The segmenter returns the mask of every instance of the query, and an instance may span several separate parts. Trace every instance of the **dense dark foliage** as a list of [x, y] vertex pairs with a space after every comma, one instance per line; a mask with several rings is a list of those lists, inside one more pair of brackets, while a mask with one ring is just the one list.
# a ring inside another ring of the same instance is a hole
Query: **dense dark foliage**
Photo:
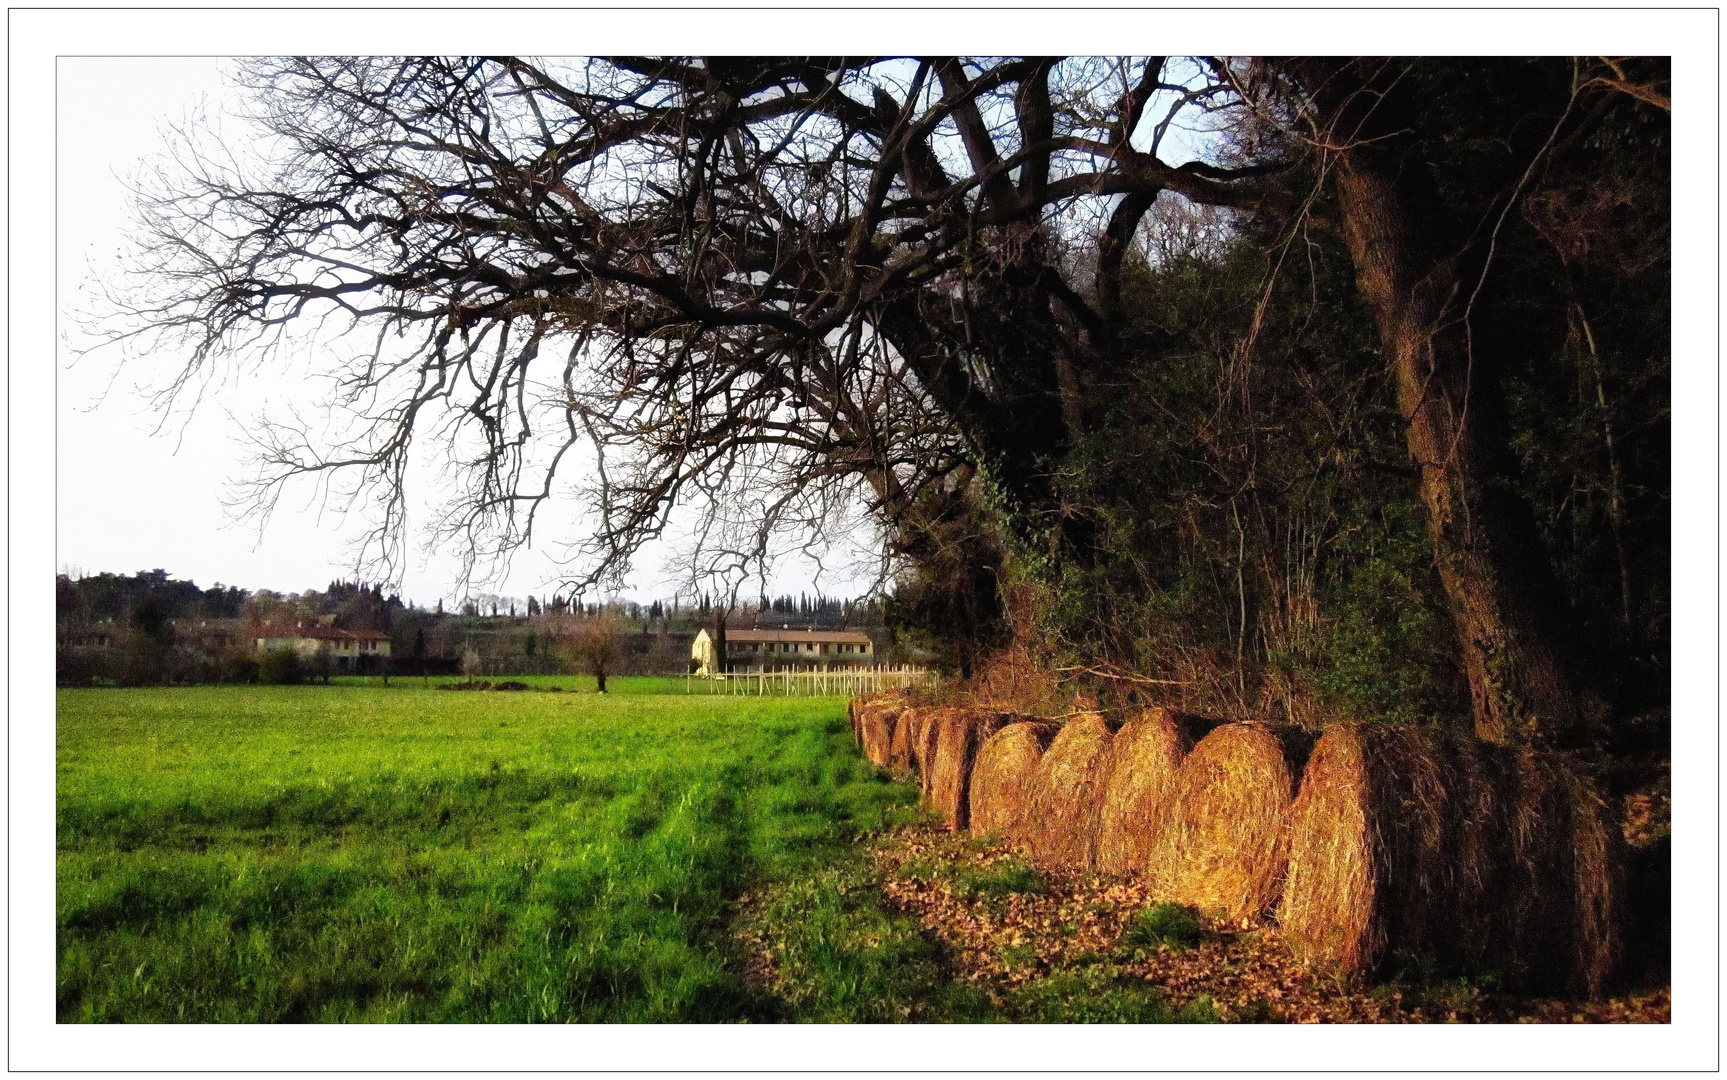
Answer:
[[156, 614], [148, 617], [167, 619], [198, 617], [211, 618], [237, 618], [249, 594], [244, 590], [218, 583], [207, 590], [198, 588], [192, 581], [175, 580], [165, 570], [155, 569], [128, 576], [106, 572], [76, 578], [63, 573], [56, 578], [56, 613], [59, 620], [78, 619], [91, 622], [130, 618], [134, 612], [147, 608]]
[[[1468, 724], [1469, 698], [1391, 378], [1371, 319], [1359, 303], [1330, 191], [1297, 168], [1280, 182], [1315, 195], [1299, 220], [1271, 214], [1202, 217], [1177, 207], [1155, 210], [1123, 274], [1124, 319], [1112, 356], [1085, 386], [1086, 431], [1059, 473], [1062, 504], [1095, 526], [1096, 547], [1085, 559], [1031, 550], [1012, 562], [1037, 642], [1057, 667], [1119, 673], [1106, 687], [1146, 690], [1133, 676], [1169, 679], [1155, 691], [1223, 711], [1318, 722], [1341, 714], [1409, 722]], [[1478, 60], [1417, 63], [1422, 143], [1454, 216], [1489, 234], [1491, 248], [1471, 317], [1482, 340], [1494, 341], [1473, 378], [1503, 391], [1507, 466], [1490, 483], [1533, 509], [1542, 555], [1564, 601], [1565, 644], [1614, 714], [1631, 717], [1665, 706], [1668, 649], [1668, 128], [1666, 114], [1623, 93], [1595, 101], [1586, 123], [1561, 128], [1567, 138], [1543, 148], [1570, 102], [1570, 62]], [[928, 608], [932, 584], [963, 596], [970, 580], [950, 569], [918, 577], [911, 591]]]

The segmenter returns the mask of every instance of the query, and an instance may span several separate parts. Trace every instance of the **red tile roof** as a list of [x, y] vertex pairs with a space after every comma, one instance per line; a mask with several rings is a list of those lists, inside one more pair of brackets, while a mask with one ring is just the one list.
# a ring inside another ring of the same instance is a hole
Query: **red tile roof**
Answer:
[[861, 632], [838, 630], [793, 630], [727, 629], [727, 642], [775, 642], [868, 644], [871, 638]]
[[261, 628], [252, 635], [257, 638], [305, 638], [317, 640], [354, 641], [378, 641], [389, 640], [389, 634], [368, 630], [351, 631], [317, 625], [292, 627], [269, 626]]

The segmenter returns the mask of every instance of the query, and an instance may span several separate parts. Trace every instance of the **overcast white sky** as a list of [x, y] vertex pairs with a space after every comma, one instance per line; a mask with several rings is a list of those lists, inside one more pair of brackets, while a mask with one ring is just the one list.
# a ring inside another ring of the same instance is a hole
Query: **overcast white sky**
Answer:
[[[163, 127], [182, 124], [201, 107], [216, 118], [236, 101], [213, 57], [63, 57], [58, 58], [56, 108], [57, 292], [61, 334], [57, 376], [56, 563], [61, 570], [129, 572], [158, 567], [207, 587], [214, 582], [288, 592], [319, 587], [350, 572], [352, 545], [363, 523], [329, 513], [308, 489], [283, 499], [266, 528], [238, 519], [228, 507], [245, 466], [242, 442], [246, 421], [262, 412], [315, 403], [316, 383], [305, 370], [279, 369], [212, 384], [195, 411], [166, 418], [150, 409], [145, 393], [171, 370], [177, 357], [122, 367], [113, 349], [80, 355], [79, 312], [97, 279], [114, 274], [128, 228], [127, 181], [165, 145]], [[514, 597], [554, 592], [560, 549], [541, 546], [518, 555], [506, 580], [474, 589]], [[451, 556], [415, 551], [405, 571], [404, 596], [426, 604], [455, 596], [458, 564]], [[673, 593], [663, 549], [646, 552], [625, 593], [645, 601]], [[812, 567], [791, 565], [774, 582], [773, 592], [813, 590]], [[830, 571], [820, 584], [829, 595], [848, 595], [866, 585], [833, 577]]]

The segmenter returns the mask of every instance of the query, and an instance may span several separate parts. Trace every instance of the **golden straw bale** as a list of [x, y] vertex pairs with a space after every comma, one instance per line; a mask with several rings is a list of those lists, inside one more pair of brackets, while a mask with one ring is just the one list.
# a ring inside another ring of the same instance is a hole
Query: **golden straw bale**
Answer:
[[1368, 806], [1369, 778], [1367, 759], [1357, 725], [1342, 725], [1329, 729], [1318, 741], [1305, 770], [1300, 791], [1289, 815], [1289, 862], [1277, 918], [1295, 953], [1310, 963], [1350, 975], [1367, 969], [1383, 951], [1386, 936], [1379, 908], [1380, 879]]
[[[903, 696], [898, 693], [880, 693], [859, 696], [849, 699], [848, 708], [855, 738], [860, 747], [864, 746], [866, 718], [872, 715], [882, 716], [889, 712], [895, 712], [906, 705]], [[887, 730], [891, 736], [891, 719]]]
[[1566, 810], [1570, 813], [1573, 849], [1573, 899], [1578, 916], [1572, 940], [1573, 970], [1566, 975], [1572, 993], [1581, 988], [1594, 998], [1603, 992], [1622, 958], [1626, 892], [1624, 870], [1630, 854], [1601, 789], [1578, 769], [1567, 770]]
[[956, 710], [949, 708], [919, 709], [919, 719], [910, 736], [910, 752], [912, 765], [919, 778], [920, 788], [926, 798], [930, 795], [935, 744], [942, 721]]
[[906, 774], [910, 768], [910, 733], [916, 721], [916, 709], [909, 707], [898, 711], [890, 729], [890, 738], [887, 762], [887, 766], [896, 776]]
[[948, 827], [956, 830], [968, 827], [970, 785], [978, 750], [1010, 717], [991, 711], [949, 709], [944, 711], [931, 726], [935, 731], [935, 746], [927, 773], [928, 805], [940, 815]]
[[887, 767], [891, 750], [892, 734], [898, 719], [899, 710], [891, 706], [881, 706], [867, 709], [860, 715], [860, 725], [864, 755], [870, 762], [878, 767]]
[[1617, 959], [1615, 832], [1595, 786], [1574, 763], [1560, 755], [1498, 746], [1464, 736], [1380, 725], [1345, 724], [1330, 728], [1315, 747], [1289, 820], [1289, 868], [1277, 916], [1293, 951], [1308, 963], [1346, 975], [1367, 975], [1395, 957], [1414, 961], [1454, 974], [1498, 973], [1508, 986], [1523, 991], [1598, 994]]
[[1169, 709], [1153, 706], [1122, 726], [1112, 740], [1098, 809], [1096, 868], [1112, 875], [1144, 872], [1157, 827], [1173, 789], [1181, 761], [1197, 740], [1215, 724]]
[[1029, 792], [1024, 839], [1036, 859], [1052, 865], [1073, 868], [1089, 868], [1094, 864], [1097, 808], [1114, 729], [1100, 714], [1084, 714], [1066, 723], [1039, 761]]
[[1294, 777], [1312, 744], [1299, 731], [1253, 723], [1230, 723], [1217, 727], [1196, 744], [1183, 761], [1154, 838], [1147, 864], [1148, 886], [1154, 898], [1188, 904], [1222, 919], [1244, 921], [1268, 911], [1278, 898], [1287, 858], [1283, 821], [1293, 795]]
[[981, 744], [974, 763], [968, 793], [969, 830], [976, 836], [993, 835], [1015, 843], [1023, 838], [1028, 793], [1039, 761], [1059, 730], [1059, 724], [1039, 721], [1024, 721], [1007, 724]]

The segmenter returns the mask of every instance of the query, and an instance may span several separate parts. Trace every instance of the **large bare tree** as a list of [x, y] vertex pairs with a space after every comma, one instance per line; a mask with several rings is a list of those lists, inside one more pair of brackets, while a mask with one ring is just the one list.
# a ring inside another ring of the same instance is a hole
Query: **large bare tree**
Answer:
[[[410, 450], [439, 437], [458, 466], [438, 532], [479, 560], [524, 544], [575, 459], [596, 462], [583, 585], [617, 577], [681, 504], [695, 507], [694, 566], [736, 590], [788, 537], [817, 546], [859, 505], [915, 560], [964, 498], [988, 502], [1022, 562], [1087, 558], [1090, 522], [1063, 502], [1057, 475], [1086, 417], [1087, 390], [1112, 366], [1121, 318], [1123, 263], [1146, 215], [1161, 197], [1297, 220], [1333, 179], [1362, 294], [1377, 319], [1397, 381], [1442, 576], [1455, 612], [1481, 734], [1504, 739], [1574, 722], [1578, 696], [1544, 612], [1552, 607], [1526, 508], [1494, 503], [1499, 435], [1484, 336], [1469, 320], [1473, 269], [1489, 257], [1492, 237], [1444, 222], [1399, 104], [1395, 65], [1152, 58], [613, 58], [557, 61], [520, 58], [300, 58], [244, 64], [257, 138], [244, 156], [188, 133], [173, 162], [140, 187], [141, 257], [115, 299], [109, 331], [139, 351], [171, 350], [183, 360], [169, 393], [188, 387], [221, 358], [343, 338], [342, 402], [356, 422], [346, 437], [327, 442], [280, 418], [260, 429], [259, 506], [297, 477], [347, 473], [378, 510], [375, 558], [388, 565], [402, 539]], [[1273, 133], [1260, 145], [1217, 139], [1207, 161], [1172, 147], [1171, 131], [1208, 123]], [[1279, 180], [1293, 163], [1315, 184], [1307, 193]]]
[[[140, 194], [143, 251], [111, 327], [141, 350], [171, 349], [185, 361], [172, 390], [183, 389], [220, 358], [286, 347], [318, 327], [367, 339], [342, 373], [343, 402], [361, 422], [351, 437], [328, 446], [279, 418], [262, 430], [256, 499], [267, 507], [286, 481], [309, 474], [352, 473], [380, 507], [377, 556], [389, 558], [401, 536], [409, 449], [434, 433], [452, 442], [460, 488], [439, 526], [479, 558], [523, 543], [579, 443], [600, 450], [589, 576], [616, 574], [681, 500], [707, 507], [698, 532], [735, 572], [787, 525], [819, 533], [837, 505], [861, 496], [890, 523], [963, 466], [980, 466], [1008, 516], [1030, 539], [1063, 526], [1049, 482], [1077, 416], [1078, 384], [1106, 353], [1123, 252], [1139, 220], [1162, 190], [1232, 206], [1249, 202], [1254, 171], [1164, 162], [1159, 146], [1182, 110], [1209, 108], [1229, 92], [1216, 66], [1158, 58], [1096, 60], [644, 59], [310, 59], [252, 61], [240, 69], [259, 136], [244, 156], [190, 134]], [[1076, 212], [1102, 216], [1101, 241], [1076, 254], [1051, 219]]]

